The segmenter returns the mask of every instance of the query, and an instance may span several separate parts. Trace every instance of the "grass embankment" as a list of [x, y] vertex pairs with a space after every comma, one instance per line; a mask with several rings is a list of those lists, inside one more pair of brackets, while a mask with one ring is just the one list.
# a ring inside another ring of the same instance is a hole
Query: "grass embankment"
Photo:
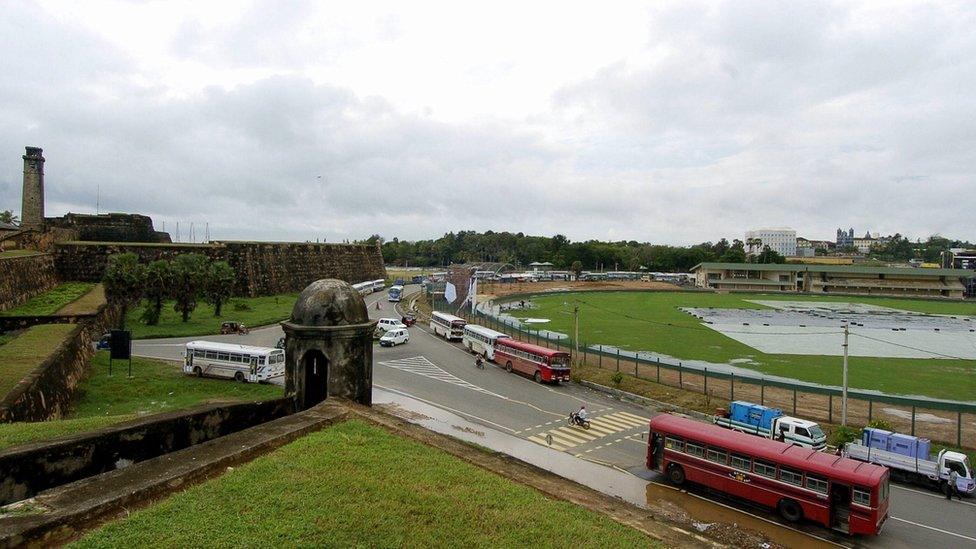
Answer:
[[45, 252], [39, 252], [39, 251], [23, 249], [24, 250], [19, 249], [17, 250], [11, 250], [0, 252], [0, 259], [33, 256], [34, 255], [41, 255]]
[[7, 342], [0, 347], [0, 398], [4, 397], [11, 389], [55, 351], [58, 346], [76, 326], [69, 324], [56, 324], [31, 327]]
[[215, 316], [213, 306], [200, 302], [186, 323], [182, 322], [181, 313], [174, 311], [174, 301], [164, 302], [159, 323], [154, 326], [145, 325], [140, 319], [144, 309], [144, 305], [132, 307], [127, 314], [126, 326], [131, 330], [134, 339], [185, 337], [219, 333], [221, 323], [225, 321], [239, 321], [251, 328], [275, 323], [288, 318], [298, 296], [297, 292], [283, 295], [249, 298], [232, 298], [230, 302], [223, 305], [220, 318]]
[[[799, 295], [725, 294], [682, 292], [583, 292], [570, 296], [566, 294], [533, 296], [532, 302], [539, 306], [527, 315], [551, 319], [544, 328], [572, 334], [572, 307], [580, 300], [580, 339], [588, 344], [602, 343], [630, 350], [654, 351], [682, 359], [694, 359], [725, 364], [734, 359], [749, 359], [752, 363], [740, 365], [765, 373], [830, 385], [840, 385], [842, 377], [842, 359], [838, 356], [817, 356], [764, 353], [701, 325], [695, 318], [681, 311], [677, 307], [705, 307], [763, 309], [768, 308], [746, 300], [773, 300], [862, 303], [925, 313], [976, 315], [976, 304], [971, 303], [861, 297], [835, 297], [827, 299]], [[976, 361], [961, 360], [852, 357], [849, 361], [849, 378], [851, 387], [878, 390], [893, 394], [911, 394], [962, 400], [973, 400], [976, 389]]]
[[56, 313], [60, 315], [71, 315], [92, 314], [97, 313], [99, 308], [106, 303], [106, 298], [103, 284], [96, 284], [91, 290], [79, 298], [60, 308]]
[[500, 477], [430, 447], [394, 436], [380, 428], [351, 420], [307, 436], [209, 482], [191, 488], [117, 522], [110, 523], [75, 542], [76, 547], [164, 546], [173, 547], [295, 546], [442, 547], [551, 546], [598, 545], [608, 547], [655, 546], [653, 540], [631, 528], [567, 502], [550, 500], [532, 489]]
[[0, 313], [4, 316], [12, 316], [53, 315], [68, 304], [73, 302], [91, 291], [95, 285], [91, 283], [70, 282], [61, 284], [51, 290], [38, 295], [19, 306]]
[[132, 365], [133, 378], [127, 378], [128, 361], [114, 361], [112, 377], [108, 376], [108, 351], [97, 352], [93, 361], [91, 376], [78, 385], [77, 400], [73, 405], [68, 419], [34, 423], [20, 423], [0, 424], [0, 447], [86, 431], [150, 414], [185, 408], [209, 402], [226, 401], [248, 401], [275, 398], [283, 396], [283, 389], [277, 386], [260, 384], [247, 384], [218, 379], [199, 378], [183, 375], [178, 365], [150, 359], [133, 358]]

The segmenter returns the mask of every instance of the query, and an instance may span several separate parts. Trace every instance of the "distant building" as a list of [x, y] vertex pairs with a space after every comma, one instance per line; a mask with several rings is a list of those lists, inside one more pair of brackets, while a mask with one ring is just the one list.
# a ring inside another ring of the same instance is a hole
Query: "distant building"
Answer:
[[887, 239], [873, 237], [868, 230], [863, 237], [856, 237], [854, 233], [854, 229], [850, 228], [846, 233], [841, 229], [837, 229], [836, 246], [837, 250], [850, 247], [856, 248], [859, 253], [865, 254], [869, 253], [872, 245], [885, 242]]
[[759, 255], [764, 249], [768, 245], [770, 249], [784, 256], [796, 256], [797, 240], [796, 231], [788, 228], [762, 228], [747, 231], [745, 234], [745, 246], [747, 255]]
[[694, 267], [696, 287], [720, 290], [804, 292], [818, 294], [849, 294], [960, 298], [971, 295], [976, 270], [952, 269], [930, 269], [843, 265], [791, 264], [711, 263], [702, 263]]
[[540, 272], [544, 272], [551, 271], [554, 265], [549, 262], [533, 262], [528, 265], [532, 271]]

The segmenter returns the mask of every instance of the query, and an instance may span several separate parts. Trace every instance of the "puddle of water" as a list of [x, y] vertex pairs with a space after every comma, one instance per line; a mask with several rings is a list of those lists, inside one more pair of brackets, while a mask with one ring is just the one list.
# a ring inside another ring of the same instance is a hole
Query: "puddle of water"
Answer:
[[663, 501], [665, 505], [675, 505], [681, 509], [695, 522], [706, 524], [723, 523], [764, 533], [772, 542], [788, 547], [833, 547], [828, 543], [819, 541], [805, 534], [711, 502], [671, 487], [651, 482], [646, 485], [647, 506], [657, 507], [661, 505], [655, 502]]

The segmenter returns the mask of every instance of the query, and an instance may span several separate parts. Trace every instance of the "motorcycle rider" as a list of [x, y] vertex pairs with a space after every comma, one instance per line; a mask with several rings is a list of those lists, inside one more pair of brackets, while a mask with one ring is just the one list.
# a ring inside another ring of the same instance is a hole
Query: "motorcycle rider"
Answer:
[[481, 356], [479, 355], [476, 359], [476, 367], [480, 369], [484, 368], [483, 364], [483, 360]]
[[575, 415], [577, 423], [583, 424], [587, 420], [587, 412], [584, 403], [580, 408]]

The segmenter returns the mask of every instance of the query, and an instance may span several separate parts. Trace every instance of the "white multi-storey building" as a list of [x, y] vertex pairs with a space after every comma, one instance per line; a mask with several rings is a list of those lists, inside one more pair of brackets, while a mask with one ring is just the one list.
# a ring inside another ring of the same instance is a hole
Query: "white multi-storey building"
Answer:
[[789, 228], [762, 228], [747, 231], [745, 234], [745, 248], [748, 255], [757, 255], [762, 252], [765, 246], [769, 246], [771, 250], [776, 252], [784, 256], [796, 256], [797, 240], [796, 231]]

